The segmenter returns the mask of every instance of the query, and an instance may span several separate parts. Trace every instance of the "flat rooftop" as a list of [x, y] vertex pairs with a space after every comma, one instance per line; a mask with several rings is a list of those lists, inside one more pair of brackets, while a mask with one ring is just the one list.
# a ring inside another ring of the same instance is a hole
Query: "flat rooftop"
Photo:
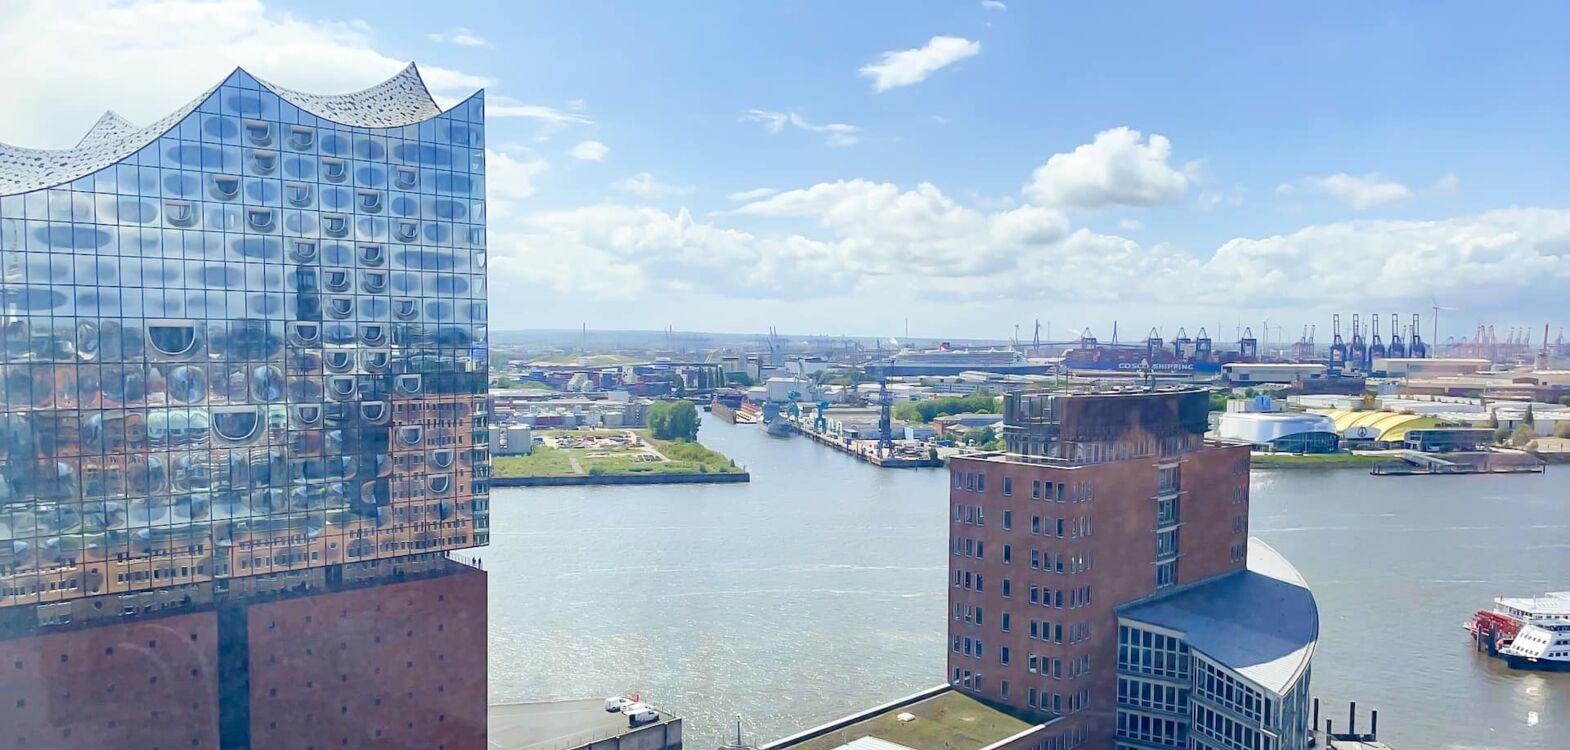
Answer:
[[[770, 743], [770, 750], [834, 750], [850, 743], [854, 750], [879, 750], [876, 742], [856, 743], [863, 738], [872, 738], [916, 750], [978, 750], [1036, 726], [957, 690], [949, 689], [934, 696], [906, 705], [893, 707], [868, 716], [856, 722], [798, 743]], [[913, 714], [914, 720], [902, 722], [896, 717], [904, 713]]]
[[1303, 578], [1285, 558], [1262, 540], [1248, 539], [1248, 569], [1183, 589], [1167, 596], [1118, 611], [1120, 617], [1180, 632], [1189, 646], [1278, 695], [1286, 693], [1307, 667], [1317, 643], [1319, 628], [1317, 605]]
[[1547, 592], [1540, 596], [1520, 597], [1496, 597], [1496, 603], [1503, 606], [1543, 615], [1563, 616], [1570, 615], [1570, 591], [1558, 591], [1556, 592]]
[[[554, 750], [572, 747], [633, 731], [628, 725], [626, 716], [618, 712], [606, 712], [603, 698], [544, 702], [493, 704], [488, 707], [488, 750]], [[660, 721], [642, 725], [635, 729], [642, 730], [676, 719], [665, 712], [660, 712]]]

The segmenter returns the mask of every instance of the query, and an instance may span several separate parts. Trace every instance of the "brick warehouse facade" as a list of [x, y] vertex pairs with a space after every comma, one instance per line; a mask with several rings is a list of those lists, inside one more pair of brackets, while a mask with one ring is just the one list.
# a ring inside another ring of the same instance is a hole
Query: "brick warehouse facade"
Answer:
[[174, 614], [158, 613], [0, 640], [0, 749], [135, 748], [142, 750], [234, 747], [277, 748], [379, 747], [394, 748], [484, 748], [486, 720], [486, 575], [444, 560], [428, 570], [362, 588], [333, 591], [283, 592]]
[[1200, 390], [1129, 391], [1011, 394], [1004, 412], [1006, 451], [958, 457], [950, 462], [950, 602], [948, 677], [958, 688], [1051, 724], [1043, 748], [1112, 747], [1117, 716], [1119, 607], [1244, 569], [1247, 555], [1248, 447], [1206, 441], [1207, 394]]

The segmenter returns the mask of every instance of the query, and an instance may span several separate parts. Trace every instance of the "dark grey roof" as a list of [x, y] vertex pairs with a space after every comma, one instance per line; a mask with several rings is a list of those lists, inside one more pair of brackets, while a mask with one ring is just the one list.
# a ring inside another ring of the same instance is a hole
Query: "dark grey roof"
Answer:
[[1190, 647], [1260, 686], [1281, 696], [1291, 688], [1308, 666], [1318, 639], [1319, 623], [1315, 598], [1298, 571], [1272, 547], [1257, 539], [1248, 540], [1248, 569], [1185, 589], [1162, 598], [1138, 604], [1119, 611], [1120, 618], [1179, 632]]
[[[114, 112], [105, 113], [73, 149], [34, 149], [0, 143], [0, 195], [17, 194], [68, 183], [116, 163], [156, 140], [194, 111], [218, 89], [216, 85], [171, 114], [140, 130]], [[416, 124], [441, 114], [413, 62], [389, 80], [360, 91], [345, 94], [323, 95], [300, 92], [256, 79], [258, 83], [281, 98], [318, 117], [346, 126], [373, 128], [393, 128]], [[237, 69], [230, 77], [241, 74], [244, 69]]]

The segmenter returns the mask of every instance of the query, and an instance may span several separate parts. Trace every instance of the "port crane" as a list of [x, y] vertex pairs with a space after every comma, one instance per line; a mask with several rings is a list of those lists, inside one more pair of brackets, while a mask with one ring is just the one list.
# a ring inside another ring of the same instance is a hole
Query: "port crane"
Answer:
[[1333, 314], [1333, 337], [1330, 349], [1330, 363], [1329, 370], [1334, 373], [1342, 371], [1347, 366], [1347, 347], [1341, 333], [1340, 324], [1340, 314]]
[[1405, 358], [1407, 355], [1407, 350], [1401, 334], [1401, 325], [1398, 317], [1399, 313], [1392, 313], [1390, 317], [1391, 327], [1390, 343], [1388, 349], [1388, 356], [1392, 358]]

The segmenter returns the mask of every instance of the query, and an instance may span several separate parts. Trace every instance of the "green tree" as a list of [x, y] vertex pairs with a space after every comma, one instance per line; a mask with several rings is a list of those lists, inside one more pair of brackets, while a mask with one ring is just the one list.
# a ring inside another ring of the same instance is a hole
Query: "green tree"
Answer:
[[1562, 438], [1570, 438], [1570, 420], [1561, 420], [1556, 425], [1554, 432], [1554, 436]]
[[1494, 443], [1503, 443], [1511, 438], [1511, 432], [1509, 428], [1503, 426], [1499, 426], [1494, 428]]
[[1522, 420], [1523, 425], [1535, 426], [1535, 417], [1532, 405], [1529, 402]]
[[1558, 403], [1564, 406], [1570, 406], [1570, 395], [1564, 395], [1559, 397]]
[[1536, 431], [1532, 425], [1524, 422], [1517, 426], [1511, 436], [1511, 442], [1518, 447], [1522, 447], [1537, 437]]
[[665, 440], [675, 440], [696, 441], [700, 419], [697, 409], [693, 402], [686, 400], [667, 401], [662, 399], [650, 405], [646, 412], [646, 425], [650, 430], [654, 437]]
[[670, 402], [661, 400], [651, 403], [645, 410], [645, 425], [657, 438], [669, 432]]

